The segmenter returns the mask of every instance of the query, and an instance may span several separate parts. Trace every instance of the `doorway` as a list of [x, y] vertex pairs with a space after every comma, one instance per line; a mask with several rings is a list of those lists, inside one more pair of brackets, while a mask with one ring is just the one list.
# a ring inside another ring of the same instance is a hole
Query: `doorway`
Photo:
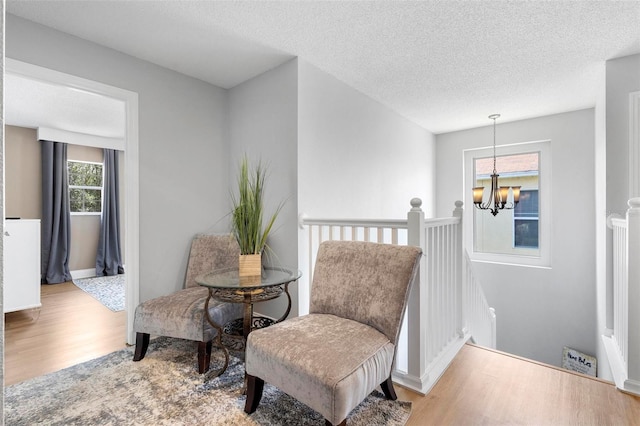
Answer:
[[[54, 86], [60, 87], [82, 92], [92, 96], [103, 97], [124, 102], [125, 107], [124, 130], [122, 138], [94, 138], [92, 145], [102, 148], [110, 148], [124, 151], [124, 175], [125, 209], [124, 214], [126, 285], [125, 296], [126, 326], [126, 343], [134, 344], [133, 320], [135, 309], [139, 302], [139, 182], [138, 137], [138, 97], [137, 93], [93, 81], [15, 60], [6, 57], [5, 68], [5, 73], [37, 82], [44, 82]], [[12, 106], [8, 103], [4, 106], [8, 110]], [[55, 129], [48, 129], [53, 131], [55, 141]]]

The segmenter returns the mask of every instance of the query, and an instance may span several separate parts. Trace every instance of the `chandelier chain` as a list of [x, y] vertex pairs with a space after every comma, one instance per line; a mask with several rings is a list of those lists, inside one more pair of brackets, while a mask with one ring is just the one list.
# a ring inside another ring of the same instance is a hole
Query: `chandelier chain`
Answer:
[[[514, 209], [519, 202], [520, 186], [500, 186], [498, 181], [496, 147], [496, 119], [500, 117], [500, 114], [491, 114], [488, 118], [493, 120], [493, 172], [491, 176], [491, 181], [490, 196], [486, 203], [483, 200], [484, 187], [473, 187], [473, 200], [475, 207], [481, 210], [489, 210], [495, 217], [501, 209]], [[509, 193], [513, 194], [512, 202], [507, 201]]]
[[497, 174], [496, 159], [496, 121], [500, 116], [500, 114], [493, 114], [488, 117], [488, 118], [493, 120], [493, 174]]
[[496, 174], [496, 118], [498, 117], [492, 116], [494, 121], [493, 126], [493, 174]]

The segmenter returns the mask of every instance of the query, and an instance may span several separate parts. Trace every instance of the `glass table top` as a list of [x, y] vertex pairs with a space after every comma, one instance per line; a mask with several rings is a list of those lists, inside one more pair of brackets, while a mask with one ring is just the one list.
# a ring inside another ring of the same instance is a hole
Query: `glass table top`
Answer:
[[301, 275], [301, 271], [277, 267], [264, 267], [261, 276], [249, 277], [240, 277], [239, 272], [237, 267], [217, 270], [211, 272], [197, 277], [196, 282], [200, 285], [206, 287], [224, 289], [243, 289], [260, 288], [276, 286], [288, 283], [297, 280]]

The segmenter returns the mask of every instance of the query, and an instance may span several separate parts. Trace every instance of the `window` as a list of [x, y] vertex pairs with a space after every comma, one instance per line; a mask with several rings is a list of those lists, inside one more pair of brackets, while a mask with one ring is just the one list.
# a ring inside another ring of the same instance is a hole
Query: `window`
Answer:
[[68, 160], [68, 178], [69, 188], [70, 210], [72, 214], [100, 214], [102, 210], [103, 165], [98, 163]]
[[[549, 141], [543, 141], [496, 147], [496, 169], [499, 176], [499, 186], [521, 186], [519, 203], [512, 209], [501, 209], [495, 217], [488, 210], [480, 210], [473, 207], [471, 188], [477, 186], [484, 186], [484, 202], [488, 199], [493, 168], [493, 148], [488, 148], [469, 150], [465, 151], [465, 176], [469, 176], [465, 182], [465, 195], [466, 199], [465, 223], [472, 225], [464, 227], [466, 245], [472, 260], [550, 267], [550, 248], [551, 222], [547, 219], [551, 213], [550, 206], [551, 197], [550, 190], [551, 174]], [[511, 202], [512, 194], [507, 198]]]
[[[538, 248], [538, 194], [539, 152], [532, 152], [518, 154], [497, 156], [496, 166], [499, 176], [499, 185], [504, 186], [521, 186], [520, 201], [514, 209], [500, 210], [497, 216], [491, 215], [488, 211], [476, 210], [475, 215], [475, 250], [479, 252], [526, 255], [537, 255], [530, 250]], [[485, 187], [485, 202], [489, 195], [491, 184], [491, 176], [493, 169], [493, 157], [474, 158], [475, 180], [475, 185]], [[511, 194], [508, 202], [512, 202]]]
[[539, 219], [538, 196], [538, 189], [533, 190], [522, 190], [520, 193], [520, 201], [514, 209], [513, 216], [513, 230], [514, 240], [513, 245], [517, 248], [532, 248], [537, 249], [539, 246], [539, 228], [538, 223]]

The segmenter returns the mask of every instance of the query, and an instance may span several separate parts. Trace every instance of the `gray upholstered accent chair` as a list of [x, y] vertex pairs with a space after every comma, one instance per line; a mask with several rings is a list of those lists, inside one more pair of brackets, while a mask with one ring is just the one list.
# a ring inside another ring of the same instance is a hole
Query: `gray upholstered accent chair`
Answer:
[[[198, 349], [198, 373], [205, 373], [209, 368], [213, 340], [218, 332], [205, 318], [204, 307], [208, 292], [207, 288], [198, 285], [195, 280], [197, 276], [218, 269], [238, 266], [239, 246], [231, 234], [219, 235], [198, 234], [192, 240], [184, 284], [184, 288], [172, 294], [155, 298], [142, 303], [136, 308], [134, 320], [134, 330], [136, 334], [136, 345], [133, 361], [143, 360], [148, 347], [150, 336], [166, 336], [196, 341]], [[229, 321], [243, 317], [242, 304], [226, 303], [210, 300], [209, 312], [213, 321], [222, 326]]]
[[318, 252], [311, 291], [310, 314], [286, 320], [270, 327], [253, 331], [248, 337], [246, 352], [247, 394], [245, 412], [252, 413], [258, 408], [265, 382], [270, 383], [323, 415], [327, 424], [346, 424], [346, 417], [379, 385], [388, 399], [397, 399], [390, 376], [396, 352], [396, 345], [411, 285], [416, 276], [422, 250], [416, 247], [360, 242], [330, 241], [321, 244]]

